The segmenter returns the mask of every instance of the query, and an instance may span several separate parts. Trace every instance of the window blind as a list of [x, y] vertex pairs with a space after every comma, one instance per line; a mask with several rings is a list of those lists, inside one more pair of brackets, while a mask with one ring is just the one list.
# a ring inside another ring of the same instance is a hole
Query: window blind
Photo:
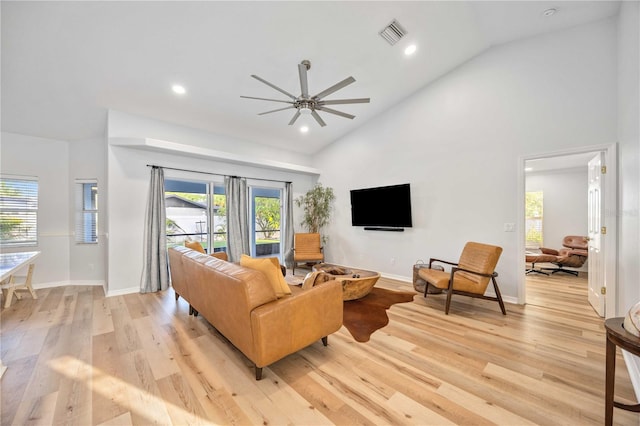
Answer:
[[0, 176], [0, 245], [5, 246], [32, 245], [37, 245], [38, 205], [38, 181], [36, 177], [22, 177]]
[[93, 244], [98, 242], [97, 234], [98, 230], [98, 189], [97, 180], [93, 179], [76, 179], [75, 186], [75, 200], [76, 205], [75, 222], [75, 242], [81, 244]]

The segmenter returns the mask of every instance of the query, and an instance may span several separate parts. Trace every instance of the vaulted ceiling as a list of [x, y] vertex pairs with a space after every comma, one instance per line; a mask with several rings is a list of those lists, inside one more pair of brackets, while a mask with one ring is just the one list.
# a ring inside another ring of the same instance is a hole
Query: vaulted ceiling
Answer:
[[[120, 110], [233, 137], [311, 154], [375, 117], [440, 76], [495, 45], [563, 29], [616, 15], [620, 3], [613, 1], [530, 1], [316, 2], [22, 2], [1, 1], [1, 47], [2, 131], [63, 140], [79, 140], [104, 136], [108, 109]], [[325, 98], [334, 99], [371, 97], [370, 104], [337, 105], [332, 108], [357, 116], [352, 120], [325, 113], [321, 114], [328, 126], [321, 128], [311, 119], [309, 133], [301, 134], [298, 125], [288, 126], [294, 110], [257, 115], [286, 105], [273, 102], [242, 99], [241, 95], [287, 100], [286, 96], [249, 76], [254, 74], [296, 95], [300, 94], [297, 65], [306, 58], [312, 62], [308, 75], [310, 92], [314, 94], [352, 75], [357, 81]], [[390, 45], [377, 34], [395, 18], [408, 32], [395, 46]], [[188, 92], [179, 96], [171, 91], [172, 84], [182, 84]], [[410, 43], [418, 46], [415, 54], [407, 57], [403, 51]], [[543, 13], [550, 7], [558, 11], [549, 17]]]

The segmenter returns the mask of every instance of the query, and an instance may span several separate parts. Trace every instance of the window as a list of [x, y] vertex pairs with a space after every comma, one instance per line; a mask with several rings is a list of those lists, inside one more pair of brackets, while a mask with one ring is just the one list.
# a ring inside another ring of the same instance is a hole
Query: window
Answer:
[[98, 242], [97, 233], [98, 229], [98, 191], [97, 180], [93, 179], [76, 179], [75, 184], [75, 207], [76, 212], [75, 229], [75, 242], [81, 244], [94, 244]]
[[531, 249], [536, 249], [541, 247], [543, 242], [543, 191], [538, 191], [536, 192], [527, 192], [526, 195], [525, 214], [526, 222], [526, 248]]
[[184, 244], [185, 240], [199, 241], [206, 252], [226, 251], [226, 197], [223, 184], [211, 182], [207, 183], [203, 182], [185, 181], [174, 179], [165, 179], [166, 234], [168, 247]]
[[36, 177], [20, 177], [2, 176], [0, 179], [0, 246], [37, 246], [37, 236], [38, 210], [38, 181]]
[[252, 255], [257, 257], [268, 256], [275, 256], [280, 257], [280, 238], [281, 216], [281, 190], [279, 189], [251, 186], [250, 189], [252, 216], [252, 234], [251, 247]]

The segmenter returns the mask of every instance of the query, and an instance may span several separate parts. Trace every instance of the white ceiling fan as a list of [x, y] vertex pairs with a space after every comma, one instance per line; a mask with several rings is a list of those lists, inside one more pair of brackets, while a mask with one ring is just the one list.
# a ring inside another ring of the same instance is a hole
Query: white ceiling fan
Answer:
[[301, 114], [310, 114], [323, 128], [326, 124], [317, 111], [321, 111], [350, 119], [352, 119], [356, 116], [326, 107], [328, 105], [350, 104], [361, 103], [370, 103], [370, 98], [339, 99], [333, 100], [324, 100], [325, 97], [356, 81], [351, 76], [341, 81], [319, 93], [313, 96], [309, 95], [307, 76], [307, 72], [310, 68], [311, 64], [309, 60], [303, 60], [298, 66], [301, 92], [300, 96], [296, 96], [255, 75], [250, 76], [291, 98], [292, 100], [283, 100], [244, 96], [239, 96], [243, 98], [270, 101], [291, 104], [286, 107], [260, 113], [257, 115], [263, 115], [285, 110], [290, 109], [296, 109], [296, 112], [288, 124], [292, 126]]

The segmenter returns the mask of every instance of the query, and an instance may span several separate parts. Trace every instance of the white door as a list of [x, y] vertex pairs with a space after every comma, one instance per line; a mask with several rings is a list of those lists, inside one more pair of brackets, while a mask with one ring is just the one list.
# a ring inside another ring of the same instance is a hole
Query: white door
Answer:
[[602, 201], [604, 199], [602, 191], [604, 187], [603, 158], [603, 153], [598, 153], [588, 164], [588, 236], [589, 240], [588, 249], [588, 298], [589, 302], [599, 316], [605, 317], [605, 295], [603, 289], [606, 289], [605, 274], [604, 250], [605, 246], [603, 236], [606, 232], [602, 221], [603, 213], [603, 205]]

